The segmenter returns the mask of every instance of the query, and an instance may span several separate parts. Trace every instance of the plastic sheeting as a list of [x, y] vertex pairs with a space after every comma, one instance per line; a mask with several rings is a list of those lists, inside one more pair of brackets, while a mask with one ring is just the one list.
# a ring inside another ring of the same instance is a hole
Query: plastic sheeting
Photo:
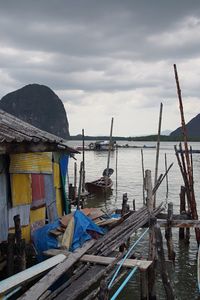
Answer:
[[92, 237], [90, 233], [88, 233], [88, 231], [95, 232], [99, 234], [104, 234], [104, 232], [102, 228], [101, 228], [92, 221], [89, 217], [85, 216], [85, 214], [78, 210], [76, 210], [76, 211], [74, 214], [74, 222], [75, 220], [74, 229], [74, 233], [73, 240], [71, 248], [72, 252], [73, 251], [77, 248], [82, 246], [84, 242], [91, 239]]
[[42, 254], [45, 250], [58, 248], [58, 242], [56, 238], [53, 235], [49, 234], [49, 231], [55, 229], [60, 226], [59, 220], [57, 220], [53, 223], [51, 223], [46, 225], [41, 228], [38, 229], [33, 232], [33, 240], [35, 248], [37, 252], [37, 257], [39, 261], [43, 260], [44, 258], [44, 256]]

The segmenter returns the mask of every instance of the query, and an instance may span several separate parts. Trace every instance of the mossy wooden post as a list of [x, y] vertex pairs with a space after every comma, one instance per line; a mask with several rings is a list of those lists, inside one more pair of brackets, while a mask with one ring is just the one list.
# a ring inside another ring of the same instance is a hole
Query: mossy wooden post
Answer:
[[15, 234], [13, 233], [9, 233], [8, 236], [8, 240], [7, 257], [7, 276], [9, 277], [14, 274], [14, 255], [15, 239]]
[[172, 227], [171, 227], [173, 216], [173, 204], [171, 201], [168, 205], [168, 211], [167, 222], [167, 226], [165, 230], [165, 237], [167, 242], [168, 252], [168, 256], [169, 260], [175, 261], [175, 254], [173, 245], [172, 234]]
[[[185, 215], [186, 211], [185, 196], [185, 187], [183, 186], [181, 186], [180, 195], [180, 215], [184, 213]], [[179, 239], [182, 240], [185, 238], [185, 229], [183, 228], [179, 228]]]

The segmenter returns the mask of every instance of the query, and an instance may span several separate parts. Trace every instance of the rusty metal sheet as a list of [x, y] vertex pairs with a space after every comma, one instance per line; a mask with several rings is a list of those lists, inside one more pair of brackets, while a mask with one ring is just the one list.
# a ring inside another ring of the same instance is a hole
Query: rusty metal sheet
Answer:
[[32, 203], [31, 208], [37, 208], [42, 206], [45, 205], [45, 196], [44, 179], [44, 174], [31, 174], [32, 184]]
[[26, 204], [28, 205], [22, 205], [14, 207], [8, 209], [9, 224], [9, 228], [13, 228], [14, 226], [14, 221], [13, 219], [15, 215], [20, 215], [20, 222], [21, 226], [25, 226], [29, 225], [30, 221], [30, 204]]
[[47, 152], [41, 153], [42, 152], [39, 152], [35, 153], [27, 153], [11, 154], [10, 157], [10, 165], [9, 172], [12, 173], [34, 173], [38, 174], [42, 173], [47, 174], [51, 174], [52, 172], [52, 154], [51, 152]]
[[45, 199], [47, 210], [47, 216], [50, 222], [52, 222], [56, 219], [58, 218], [57, 208], [56, 205], [56, 192], [54, 186], [54, 182], [53, 175], [49, 175], [45, 174], [44, 176], [45, 190]]

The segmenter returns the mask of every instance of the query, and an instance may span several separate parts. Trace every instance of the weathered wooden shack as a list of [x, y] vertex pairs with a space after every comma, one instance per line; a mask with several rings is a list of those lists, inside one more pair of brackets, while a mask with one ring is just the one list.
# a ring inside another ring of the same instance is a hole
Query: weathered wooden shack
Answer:
[[14, 231], [14, 225], [13, 216], [20, 215], [22, 230], [22, 236], [28, 243], [31, 239], [31, 233], [37, 228], [44, 225], [47, 222], [51, 222], [69, 210], [69, 204], [66, 196], [65, 183], [65, 178], [67, 167], [68, 157], [78, 152], [67, 146], [66, 141], [59, 137], [41, 130], [1, 110], [0, 111], [0, 242], [7, 240], [8, 233]]

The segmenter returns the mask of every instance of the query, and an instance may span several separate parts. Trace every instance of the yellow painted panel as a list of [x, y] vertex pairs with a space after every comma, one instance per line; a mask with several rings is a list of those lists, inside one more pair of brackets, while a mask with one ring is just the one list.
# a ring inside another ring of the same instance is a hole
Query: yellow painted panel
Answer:
[[63, 211], [62, 198], [62, 193], [61, 189], [56, 188], [56, 205], [59, 218], [60, 217], [63, 215]]
[[41, 173], [52, 174], [52, 153], [50, 152], [46, 152], [42, 153], [38, 152], [36, 153], [27, 153], [11, 154], [10, 157], [10, 167], [9, 172], [12, 173]]
[[26, 204], [30, 204], [32, 201], [31, 181], [31, 175], [29, 174], [11, 174], [11, 184], [12, 198], [12, 202], [14, 207], [19, 205]]
[[37, 209], [31, 210], [30, 211], [30, 224], [32, 224], [38, 221], [45, 220], [46, 214], [46, 207], [42, 207]]
[[61, 188], [61, 179], [60, 172], [60, 168], [59, 164], [54, 162], [53, 166], [54, 174], [54, 187], [59, 188]]
[[63, 235], [63, 237], [61, 243], [62, 248], [69, 250], [73, 240], [74, 230], [74, 218], [73, 216], [70, 220], [68, 225]]
[[[27, 241], [25, 242], [30, 242], [30, 225], [26, 226], [22, 226], [21, 228], [22, 232], [22, 239], [24, 239]], [[13, 228], [11, 228], [7, 231], [10, 233], [15, 233], [15, 229]]]

